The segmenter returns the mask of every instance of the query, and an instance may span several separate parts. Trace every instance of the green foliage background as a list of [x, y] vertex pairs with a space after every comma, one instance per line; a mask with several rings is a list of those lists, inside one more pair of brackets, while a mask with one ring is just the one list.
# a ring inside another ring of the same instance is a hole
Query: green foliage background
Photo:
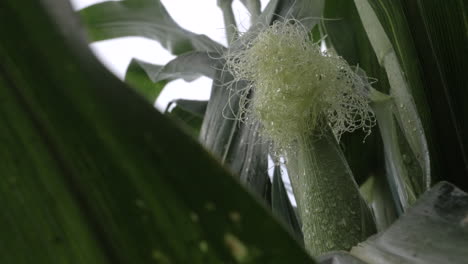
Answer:
[[[300, 221], [289, 202], [277, 168], [272, 187], [267, 174], [267, 144], [258, 144], [258, 127], [249, 127], [223, 117], [222, 111], [230, 94], [221, 87], [232, 77], [214, 69], [211, 51], [218, 54], [226, 49], [205, 36], [189, 32], [178, 27], [158, 0], [130, 0], [103, 3], [81, 10], [81, 21], [66, 2], [57, 0], [23, 1], [6, 0], [0, 3], [0, 123], [0, 201], [3, 207], [0, 217], [0, 263], [315, 263], [301, 246]], [[323, 17], [328, 19], [306, 20], [305, 24], [327, 38], [327, 45], [354, 65], [359, 64], [370, 76], [379, 79], [376, 88], [383, 92], [401, 91], [415, 98], [402, 97], [395, 103], [415, 108], [413, 112], [384, 108], [380, 125], [389, 129], [376, 134], [363, 145], [361, 135], [350, 135], [344, 139], [343, 148], [358, 183], [365, 183], [362, 188], [382, 232], [347, 253], [337, 253], [320, 257], [317, 261], [344, 261], [339, 263], [438, 263], [449, 256], [451, 263], [462, 263], [466, 258], [468, 199], [466, 193], [447, 183], [439, 184], [426, 194], [420, 195], [440, 180], [448, 180], [464, 190], [468, 190], [467, 126], [467, 117], [468, 28], [466, 4], [462, 1], [372, 1], [360, 0], [290, 1], [272, 0], [257, 20], [265, 24], [286, 16], [298, 18]], [[165, 66], [150, 65], [134, 60], [125, 78], [132, 88], [118, 80], [100, 65], [88, 48], [87, 38], [99, 40], [131, 35], [147, 37], [158, 41], [179, 57]], [[192, 79], [201, 74], [215, 79], [210, 102], [177, 101], [175, 109], [162, 115], [147, 100], [154, 100], [167, 82], [177, 78]], [[407, 120], [420, 123], [423, 135], [414, 133], [404, 125]], [[396, 86], [392, 79], [398, 76], [407, 86]], [[414, 200], [403, 200], [401, 193], [414, 195]], [[197, 135], [210, 154], [194, 139]], [[363, 4], [372, 8], [364, 12]]]

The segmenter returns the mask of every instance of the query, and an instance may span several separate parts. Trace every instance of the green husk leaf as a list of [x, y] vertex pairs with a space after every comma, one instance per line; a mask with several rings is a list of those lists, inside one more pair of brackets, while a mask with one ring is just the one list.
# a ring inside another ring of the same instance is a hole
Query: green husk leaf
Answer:
[[272, 196], [272, 210], [284, 223], [295, 236], [297, 240], [303, 243], [303, 236], [300, 223], [299, 222], [295, 211], [289, 199], [288, 194], [282, 179], [281, 166], [275, 166], [274, 171], [273, 177]]
[[288, 171], [293, 188], [301, 219], [305, 245], [306, 249], [313, 255], [320, 255], [333, 250], [348, 250], [355, 244], [371, 235], [375, 232], [375, 227], [370, 210], [360, 194], [351, 172], [330, 130], [326, 135], [316, 138], [302, 138], [295, 147], [287, 151], [286, 156], [288, 160]]

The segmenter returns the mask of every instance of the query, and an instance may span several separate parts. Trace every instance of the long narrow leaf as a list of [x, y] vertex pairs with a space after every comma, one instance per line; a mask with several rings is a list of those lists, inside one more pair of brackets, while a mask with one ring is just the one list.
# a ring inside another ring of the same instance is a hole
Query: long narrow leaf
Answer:
[[468, 172], [468, 124], [466, 120], [468, 113], [466, 101], [468, 97], [467, 85], [468, 81], [468, 26], [467, 18], [468, 14], [467, 2], [462, 0], [450, 1], [413, 1], [401, 0], [410, 29], [413, 37], [424, 78], [423, 78], [430, 105], [438, 144], [434, 144], [439, 153], [437, 159], [443, 178], [449, 180], [464, 190], [468, 189], [468, 182], [466, 176]]
[[143, 96], [150, 102], [154, 102], [164, 88], [168, 81], [165, 80], [154, 83], [149, 77], [150, 72], [159, 72], [164, 66], [158, 65], [150, 64], [140, 60], [136, 59], [132, 59], [127, 69], [125, 76], [125, 82], [129, 84], [139, 92]]
[[186, 81], [192, 81], [201, 76], [202, 75], [212, 79], [215, 78], [216, 72], [222, 65], [223, 61], [220, 54], [216, 52], [190, 52], [179, 56], [167, 63], [164, 67], [157, 71], [148, 69], [147, 72], [153, 82], [157, 82], [163, 80], [169, 80], [178, 78], [182, 78]]
[[221, 55], [214, 52], [190, 52], [179, 56], [169, 62], [163, 66], [149, 63], [136, 59], [132, 60], [127, 70], [125, 81], [130, 84], [152, 103], [156, 100], [162, 90], [168, 82], [180, 78], [189, 82], [194, 80], [202, 75], [214, 79], [217, 68], [221, 67]]
[[91, 40], [95, 41], [128, 36], [139, 36], [144, 37], [158, 41], [164, 47], [174, 54], [181, 54], [186, 52], [195, 50], [202, 51], [221, 51], [225, 48], [218, 43], [210, 39], [204, 35], [198, 35], [182, 28], [173, 20], [159, 0], [125, 0], [123, 1], [109, 1], [90, 6], [80, 11], [80, 14], [87, 29]]
[[[417, 174], [408, 174], [408, 170], [403, 163], [397, 163], [404, 166], [399, 167], [396, 174], [392, 174], [392, 170], [389, 171], [391, 176], [390, 180], [395, 180], [397, 193], [403, 208], [407, 208], [410, 204], [414, 202], [416, 197], [431, 185], [431, 169], [429, 153], [426, 137], [427, 127], [423, 127], [423, 120], [427, 122], [425, 111], [418, 112], [419, 108], [426, 110], [425, 98], [421, 89], [419, 76], [415, 72], [411, 77], [412, 82], [408, 83], [402, 71], [413, 68], [406, 67], [408, 61], [411, 57], [404, 56], [411, 52], [404, 53], [399, 45], [402, 43], [408, 43], [406, 31], [393, 37], [401, 37], [402, 40], [393, 46], [376, 13], [367, 0], [355, 0], [356, 6], [365, 30], [366, 30], [369, 40], [380, 64], [385, 68], [390, 86], [390, 94], [395, 102], [396, 106], [393, 110], [401, 128], [405, 139], [403, 142], [409, 144], [412, 154], [406, 156], [410, 158], [414, 158], [419, 165], [421, 173]], [[393, 142], [397, 139], [400, 144], [403, 141], [399, 138], [383, 140], [387, 142]], [[404, 59], [403, 69], [398, 56]], [[392, 162], [390, 157], [386, 155], [387, 163]], [[418, 99], [418, 110], [413, 95]], [[408, 49], [414, 48], [407, 44]], [[411, 185], [401, 185], [405, 182]], [[403, 154], [393, 153], [397, 156]]]

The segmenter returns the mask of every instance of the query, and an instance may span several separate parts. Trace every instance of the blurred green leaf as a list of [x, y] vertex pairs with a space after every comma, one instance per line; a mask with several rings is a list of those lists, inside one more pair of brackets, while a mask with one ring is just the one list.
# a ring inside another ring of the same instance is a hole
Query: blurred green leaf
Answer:
[[0, 219], [2, 238], [0, 242], [0, 263], [232, 263], [237, 260], [246, 263], [314, 263], [300, 246], [240, 184], [191, 138], [100, 65], [88, 48], [68, 2], [56, 0], [25, 2], [7, 0], [0, 4], [0, 34], [9, 37], [0, 39], [0, 120], [1, 159], [0, 171], [5, 180], [0, 182], [0, 202], [4, 207]]
[[88, 31], [91, 41], [96, 41], [128, 36], [139, 36], [144, 37], [158, 41], [165, 48], [174, 54], [178, 55], [190, 51], [220, 51], [225, 50], [223, 46], [204, 35], [199, 35], [186, 30], [180, 27], [170, 16], [159, 0], [125, 0], [121, 1], [110, 1], [99, 3], [83, 9], [79, 12]]
[[451, 263], [465, 263], [468, 258], [468, 207], [468, 195], [450, 183], [441, 182], [428, 191], [398, 220], [388, 229], [359, 244], [351, 250], [351, 254], [368, 263], [392, 264], [397, 263], [421, 263], [428, 264]]

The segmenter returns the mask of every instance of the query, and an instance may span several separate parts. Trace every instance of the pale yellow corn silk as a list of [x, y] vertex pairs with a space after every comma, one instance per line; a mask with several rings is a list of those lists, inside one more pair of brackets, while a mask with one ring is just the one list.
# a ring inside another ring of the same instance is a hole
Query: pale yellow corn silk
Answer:
[[274, 142], [277, 150], [284, 150], [303, 135], [320, 134], [328, 124], [338, 140], [344, 132], [352, 132], [360, 128], [368, 134], [375, 123], [375, 117], [369, 105], [368, 91], [369, 81], [354, 72], [344, 59], [329, 52], [322, 52], [319, 45], [310, 41], [307, 31], [297, 20], [285, 20], [263, 29], [257, 37], [247, 43], [246, 49], [227, 52], [225, 56], [227, 68], [237, 81], [242, 80], [250, 82], [250, 89], [242, 90], [240, 96], [240, 113], [238, 117], [243, 121], [259, 121], [262, 125], [262, 131], [263, 135]]

